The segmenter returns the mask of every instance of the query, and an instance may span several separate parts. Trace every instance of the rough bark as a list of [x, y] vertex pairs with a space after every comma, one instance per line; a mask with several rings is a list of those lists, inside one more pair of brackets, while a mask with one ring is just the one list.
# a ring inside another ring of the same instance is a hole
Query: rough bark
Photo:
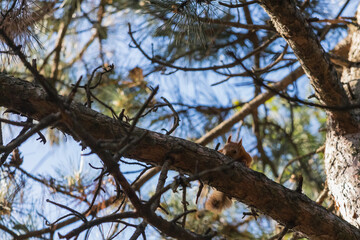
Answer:
[[[341, 214], [345, 220], [360, 228], [360, 154], [360, 132], [349, 134], [342, 134], [336, 128], [336, 120], [330, 116], [328, 120], [328, 127], [325, 157], [325, 166], [327, 177], [328, 186], [339, 208]], [[347, 97], [352, 104], [360, 103], [359, 99], [360, 95], [360, 69], [353, 67], [344, 70], [342, 75], [341, 82], [346, 88]], [[360, 62], [360, 31], [353, 28], [351, 44], [350, 50], [348, 56], [348, 61], [356, 62]], [[354, 109], [350, 111], [353, 121], [360, 125], [360, 109]], [[360, 24], [360, 4], [357, 15], [357, 23]]]
[[[281, 223], [288, 226], [294, 226], [293, 229], [303, 233], [312, 239], [360, 239], [360, 231], [348, 223], [331, 213], [302, 194], [288, 189], [272, 181], [262, 174], [251, 170], [238, 163], [232, 163], [231, 168], [210, 172], [200, 177], [204, 182], [248, 205], [252, 206]], [[128, 150], [125, 156], [141, 161], [158, 165], [171, 155], [173, 159], [172, 168], [190, 175], [206, 170], [218, 168], [231, 160], [218, 152], [188, 141], [154, 132], [149, 131], [143, 140], [135, 144], [133, 148]], [[0, 105], [39, 120], [49, 114], [57, 111], [57, 106], [50, 102], [43, 90], [28, 82], [0, 74]], [[128, 128], [127, 124], [117, 121], [85, 107], [78, 103], [71, 104], [71, 110], [86, 131], [99, 140], [109, 140], [113, 141], [124, 136], [123, 127]], [[136, 128], [133, 137], [139, 137], [144, 133], [145, 129]], [[57, 128], [67, 131], [60, 123]], [[117, 148], [114, 144], [112, 151]]]
[[[259, 3], [269, 15], [274, 26], [277, 31], [287, 42], [293, 50], [306, 74], [309, 78], [312, 85], [315, 91], [316, 97], [324, 104], [330, 106], [344, 106], [349, 104], [345, 91], [339, 80], [335, 67], [331, 64], [327, 54], [322, 47], [318, 38], [313, 31], [310, 25], [295, 5], [295, 1], [283, 0], [261, 0]], [[329, 111], [328, 114], [331, 118], [335, 119], [334, 123], [338, 127], [337, 131], [356, 132], [358, 128], [350, 116], [349, 112], [339, 111]]]
[[[295, 1], [281, 0], [283, 1], [271, 0], [263, 0], [259, 2], [269, 15], [276, 29], [279, 33], [289, 44], [298, 58], [304, 70], [308, 76], [319, 100], [326, 105], [337, 106], [352, 104], [359, 104], [360, 90], [360, 86], [359, 82], [360, 74], [359, 68], [352, 67], [343, 72], [341, 80], [338, 78], [333, 67], [308, 23], [299, 10], [295, 7]], [[359, 142], [360, 136], [360, 108], [346, 111], [327, 111], [328, 120], [327, 123], [327, 135], [325, 155], [325, 166], [329, 188], [337, 203], [341, 213], [344, 218], [355, 226], [360, 226], [360, 166], [358, 153], [360, 152], [360, 146]], [[354, 62], [360, 61], [360, 31], [352, 26], [351, 40], [345, 42], [351, 44], [349, 52], [348, 60]], [[360, 24], [359, 8], [358, 10], [357, 23]], [[348, 51], [346, 46], [342, 52]]]

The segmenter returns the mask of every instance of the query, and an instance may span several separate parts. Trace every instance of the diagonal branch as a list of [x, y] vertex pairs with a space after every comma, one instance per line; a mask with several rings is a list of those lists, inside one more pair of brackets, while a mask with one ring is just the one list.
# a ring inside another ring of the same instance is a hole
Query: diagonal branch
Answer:
[[[313, 31], [311, 26], [302, 14], [297, 8], [294, 1], [262, 0], [259, 3], [269, 15], [273, 24], [277, 31], [287, 42], [293, 50], [309, 79], [315, 91], [316, 96], [323, 104], [331, 106], [342, 105], [348, 105], [349, 101], [337, 75], [335, 68], [331, 63], [329, 58], [322, 47], [318, 38]], [[350, 132], [356, 131], [356, 127], [351, 121], [350, 114], [336, 111], [327, 111], [333, 119], [336, 119], [340, 129]]]
[[[226, 133], [233, 127], [233, 125], [242, 120], [259, 106], [271, 98], [275, 95], [275, 92], [267, 91], [257, 96], [252, 100], [248, 103], [243, 106], [240, 111], [236, 113], [230, 118], [224, 121], [207, 133], [202, 137], [195, 142], [199, 144], [205, 145], [212, 141], [213, 139]], [[279, 91], [283, 90], [290, 84], [296, 80], [303, 75], [304, 71], [299, 67], [279, 82], [272, 86]]]
[[[276, 183], [260, 173], [251, 170], [237, 163], [230, 163], [234, 165], [215, 173], [211, 171], [200, 176], [201, 180], [206, 183], [250, 206], [257, 208], [258, 210], [284, 225], [294, 224], [293, 230], [302, 232], [312, 239], [360, 239], [360, 231], [356, 228], [328, 211], [302, 194], [288, 189]], [[173, 158], [171, 169], [178, 170], [190, 175], [212, 169], [221, 168], [225, 162], [231, 162], [228, 158], [216, 151], [182, 139], [138, 128], [134, 128], [133, 137], [140, 137], [147, 131], [148, 133], [142, 140], [129, 149], [124, 156], [148, 163], [159, 165], [168, 156]], [[0, 106], [13, 109], [38, 120], [59, 110], [54, 102], [49, 102], [44, 91], [30, 83], [19, 79], [0, 74]], [[119, 140], [127, 134], [124, 129], [131, 127], [126, 124], [110, 118], [86, 107], [79, 103], [73, 102], [70, 107], [72, 112], [83, 129], [95, 139], [100, 140], [113, 140], [113, 136], [117, 136]], [[108, 150], [117, 151], [119, 144], [115, 143], [112, 148], [108, 143]], [[65, 125], [59, 124], [56, 127], [65, 132], [69, 132]], [[145, 214], [152, 220], [153, 214], [147, 211]], [[58, 99], [64, 99], [60, 95]], [[156, 217], [157, 220], [163, 221]]]

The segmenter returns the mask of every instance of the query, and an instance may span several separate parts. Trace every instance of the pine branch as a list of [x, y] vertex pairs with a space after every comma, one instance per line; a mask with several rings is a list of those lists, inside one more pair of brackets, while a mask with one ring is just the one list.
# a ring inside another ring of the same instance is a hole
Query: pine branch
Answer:
[[[201, 146], [192, 142], [154, 132], [149, 131], [142, 141], [136, 143], [124, 156], [148, 163], [159, 165], [168, 156], [174, 158], [171, 168], [181, 171], [190, 175], [197, 176], [204, 182], [250, 206], [257, 208], [258, 210], [284, 225], [288, 227], [291, 222], [292, 229], [303, 233], [312, 239], [360, 239], [360, 231], [353, 226], [331, 213], [302, 194], [288, 189], [272, 181], [262, 174], [251, 170], [239, 164], [234, 163], [228, 168], [224, 168], [224, 163], [230, 161], [225, 156], [213, 150]], [[15, 110], [38, 120], [58, 110], [57, 106], [47, 100], [44, 91], [28, 82], [0, 74], [0, 105]], [[112, 136], [125, 137], [126, 133], [123, 128], [130, 128], [127, 124], [111, 119], [78, 103], [73, 102], [70, 110], [84, 130], [94, 138], [98, 140], [112, 140]], [[100, 146], [114, 151], [118, 150], [118, 144], [105, 144]], [[146, 130], [135, 128], [133, 132], [134, 137], [142, 136]], [[60, 124], [56, 126], [65, 132], [69, 132], [65, 125]], [[218, 169], [215, 174], [213, 169]]]

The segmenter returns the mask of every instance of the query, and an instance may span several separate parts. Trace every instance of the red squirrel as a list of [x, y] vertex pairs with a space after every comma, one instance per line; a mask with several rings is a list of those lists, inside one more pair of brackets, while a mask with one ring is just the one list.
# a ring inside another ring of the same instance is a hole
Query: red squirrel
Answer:
[[[243, 163], [246, 167], [250, 167], [250, 166], [252, 162], [252, 158], [249, 153], [247, 153], [242, 144], [242, 139], [237, 143], [231, 141], [231, 136], [229, 136], [225, 145], [222, 149], [219, 150], [219, 152], [235, 160], [236, 161]], [[231, 198], [227, 196], [223, 193], [219, 191], [215, 190], [206, 202], [205, 205], [205, 209], [209, 210], [212, 212], [216, 213], [220, 213], [225, 209], [231, 206], [232, 204]]]

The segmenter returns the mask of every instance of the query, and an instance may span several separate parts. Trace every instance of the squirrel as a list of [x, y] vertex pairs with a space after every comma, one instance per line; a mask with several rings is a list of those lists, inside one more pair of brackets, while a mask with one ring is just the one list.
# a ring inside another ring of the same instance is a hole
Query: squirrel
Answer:
[[[252, 158], [249, 153], [247, 153], [242, 144], [242, 139], [237, 143], [231, 141], [231, 136], [229, 136], [225, 145], [222, 149], [218, 150], [221, 153], [235, 160], [236, 161], [243, 163], [246, 167], [250, 167], [250, 166], [252, 162]], [[215, 190], [206, 202], [205, 205], [205, 209], [209, 210], [212, 212], [217, 213], [221, 213], [224, 209], [229, 208], [232, 204], [232, 199], [222, 192]]]

